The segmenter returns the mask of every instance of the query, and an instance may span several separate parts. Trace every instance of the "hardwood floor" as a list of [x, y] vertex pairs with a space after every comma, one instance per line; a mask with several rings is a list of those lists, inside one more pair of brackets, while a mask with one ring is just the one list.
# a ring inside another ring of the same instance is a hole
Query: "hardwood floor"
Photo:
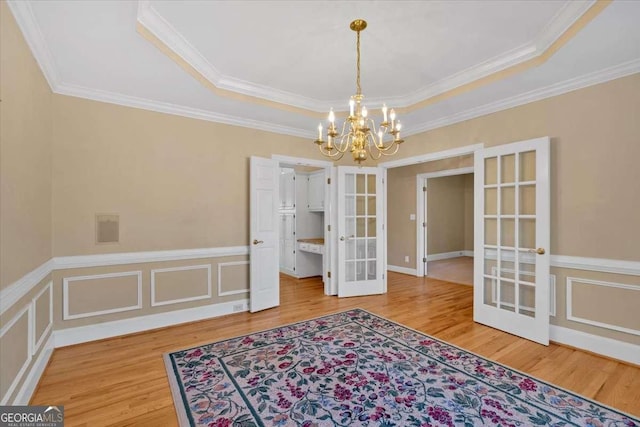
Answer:
[[388, 293], [384, 295], [341, 299], [323, 295], [320, 278], [297, 280], [282, 276], [281, 281], [281, 306], [255, 314], [241, 313], [154, 331], [56, 349], [31, 402], [39, 405], [64, 404], [66, 426], [174, 426], [177, 422], [162, 357], [163, 353], [357, 307], [365, 309], [540, 378], [636, 416], [640, 416], [640, 368], [554, 344], [545, 347], [472, 322], [472, 288], [443, 282], [439, 280], [389, 273]]
[[473, 257], [462, 256], [460, 257], [446, 259], [435, 261], [429, 261], [427, 265], [428, 276], [431, 278], [450, 282], [458, 284], [473, 285]]

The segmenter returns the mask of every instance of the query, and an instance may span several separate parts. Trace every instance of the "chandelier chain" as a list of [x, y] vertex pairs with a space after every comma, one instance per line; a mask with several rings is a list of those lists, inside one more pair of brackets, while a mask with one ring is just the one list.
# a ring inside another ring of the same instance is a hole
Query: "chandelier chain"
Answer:
[[361, 91], [360, 72], [360, 31], [357, 31], [357, 79], [356, 83], [357, 89], [357, 95], [361, 95]]

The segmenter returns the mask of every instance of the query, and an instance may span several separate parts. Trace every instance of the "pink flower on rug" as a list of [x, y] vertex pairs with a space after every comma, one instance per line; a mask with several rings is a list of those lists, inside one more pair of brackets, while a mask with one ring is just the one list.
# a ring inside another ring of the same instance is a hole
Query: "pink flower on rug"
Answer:
[[253, 343], [254, 341], [255, 340], [248, 336], [241, 341], [241, 343], [245, 345], [249, 345]]
[[286, 362], [281, 363], [278, 367], [281, 369], [285, 369], [289, 367], [292, 363], [288, 361]]
[[530, 379], [529, 378], [525, 378], [518, 384], [519, 388], [525, 391], [536, 391], [537, 387], [536, 383]]
[[436, 421], [444, 425], [453, 427], [454, 425], [451, 418], [450, 414], [445, 410], [443, 408], [430, 406], [428, 409], [428, 413], [430, 417], [431, 417]]
[[220, 418], [209, 424], [209, 427], [227, 427], [231, 426], [232, 422], [231, 419], [227, 418]]
[[350, 400], [352, 396], [352, 392], [339, 384], [337, 384], [334, 391], [334, 395], [337, 400]]
[[187, 353], [186, 357], [188, 358], [199, 357], [203, 355], [203, 354], [202, 350], [198, 348], [198, 349], [195, 350], [189, 353]]
[[315, 371], [315, 367], [306, 367], [308, 368], [304, 368], [303, 371], [304, 374], [310, 374], [314, 372]]

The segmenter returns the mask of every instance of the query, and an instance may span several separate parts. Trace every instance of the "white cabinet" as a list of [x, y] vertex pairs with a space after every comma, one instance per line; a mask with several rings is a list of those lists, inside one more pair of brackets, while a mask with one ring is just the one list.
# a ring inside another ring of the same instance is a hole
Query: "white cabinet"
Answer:
[[325, 178], [325, 174], [323, 170], [316, 172], [309, 175], [308, 182], [308, 189], [307, 193], [308, 197], [308, 202], [307, 206], [308, 210], [313, 211], [324, 211], [324, 197], [325, 189], [324, 184]]
[[283, 273], [294, 274], [296, 269], [295, 246], [296, 241], [295, 238], [295, 213], [280, 213], [280, 268]]
[[294, 169], [290, 168], [280, 168], [280, 203], [279, 210], [291, 210], [295, 209], [296, 197], [296, 175]]

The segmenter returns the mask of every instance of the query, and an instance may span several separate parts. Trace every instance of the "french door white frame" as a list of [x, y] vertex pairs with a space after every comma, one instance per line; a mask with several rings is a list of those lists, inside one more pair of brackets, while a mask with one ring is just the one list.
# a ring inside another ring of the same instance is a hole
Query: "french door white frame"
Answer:
[[423, 190], [423, 186], [426, 187], [428, 192], [427, 180], [431, 178], [460, 175], [474, 173], [474, 167], [468, 167], [464, 168], [452, 169], [420, 174], [416, 175], [416, 237], [416, 277], [422, 277], [428, 274], [426, 262], [422, 261], [428, 258], [427, 240], [426, 235], [428, 232], [428, 223], [426, 227], [422, 225], [428, 221], [425, 217], [428, 200], [428, 195]]
[[[335, 168], [333, 162], [320, 160], [294, 157], [282, 155], [272, 155], [271, 158], [281, 164], [300, 166], [307, 166], [321, 168], [325, 170], [325, 181], [324, 231], [325, 253], [323, 256], [323, 265], [324, 291], [325, 295], [337, 295], [337, 281], [336, 277], [337, 267], [337, 243], [336, 222], [335, 204], [337, 195], [335, 195]], [[327, 272], [331, 272], [331, 277], [326, 277]], [[331, 178], [331, 184], [327, 184], [328, 178]]]

